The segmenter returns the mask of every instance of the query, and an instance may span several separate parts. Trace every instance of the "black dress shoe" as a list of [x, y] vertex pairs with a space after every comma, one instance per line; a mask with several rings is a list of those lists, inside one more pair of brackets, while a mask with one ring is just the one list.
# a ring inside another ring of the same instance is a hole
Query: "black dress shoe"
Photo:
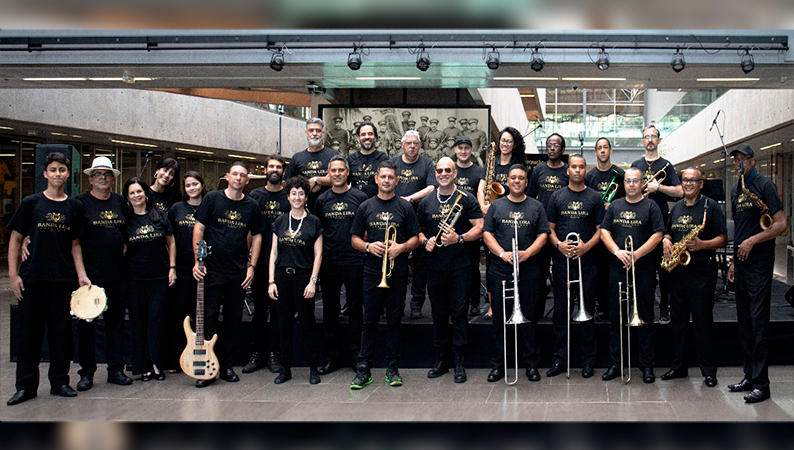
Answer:
[[201, 388], [206, 387], [212, 384], [216, 381], [216, 377], [208, 380], [197, 380], [195, 384], [196, 389], [197, 388]]
[[159, 372], [161, 373], [156, 373], [154, 374], [154, 378], [159, 381], [165, 380], [166, 377], [165, 372]]
[[123, 371], [119, 370], [118, 371], [110, 372], [108, 374], [107, 382], [110, 383], [123, 386], [132, 384], [133, 380], [129, 377], [125, 375]]
[[758, 403], [770, 398], [771, 394], [769, 388], [762, 389], [756, 388], [744, 397], [745, 403]]
[[546, 373], [547, 378], [548, 377], [553, 377], [564, 372], [566, 370], [562, 363], [556, 360]]
[[93, 385], [93, 378], [89, 376], [85, 375], [82, 375], [79, 381], [76, 386], [77, 391], [88, 391]]
[[309, 382], [311, 385], [315, 385], [320, 383], [321, 381], [320, 374], [319, 374], [317, 369], [315, 368], [311, 368], [310, 371]]
[[654, 372], [652, 368], [644, 368], [640, 370], [642, 370], [643, 378], [643, 382], [647, 384], [654, 383], [656, 378]]
[[540, 381], [541, 378], [539, 372], [536, 368], [530, 368], [529, 370], [528, 368], [526, 373], [529, 380], [530, 381], [535, 382]]
[[276, 356], [275, 352], [271, 352], [268, 361], [268, 367], [271, 373], [280, 373], [282, 369], [282, 366], [277, 355]]
[[62, 385], [60, 386], [52, 387], [50, 392], [52, 396], [53, 395], [64, 397], [75, 397], [78, 395], [76, 391], [68, 385]]
[[664, 380], [669, 380], [688, 377], [688, 372], [683, 370], [678, 370], [672, 369], [661, 375], [661, 379]]
[[715, 376], [706, 376], [705, 378], [705, 382], [706, 386], [710, 387], [714, 387], [718, 384], [717, 380]]
[[7, 405], [11, 406], [19, 404], [36, 397], [37, 393], [32, 390], [20, 389], [7, 401]]
[[151, 372], [148, 372], [141, 375], [140, 381], [144, 382], [148, 382], [152, 380], [154, 376], [155, 375]]
[[240, 380], [239, 377], [231, 367], [226, 369], [226, 370], [221, 372], [220, 377], [222, 379], [225, 381], [230, 382], [237, 382]]
[[729, 385], [728, 386], [729, 391], [736, 392], [751, 391], [753, 388], [752, 382], [749, 379], [745, 378], [737, 383]]
[[431, 379], [440, 377], [445, 374], [449, 372], [449, 368], [447, 366], [444, 362], [444, 357], [439, 357], [433, 367], [427, 372], [427, 377]]
[[585, 378], [589, 378], [593, 376], [594, 375], [594, 371], [593, 367], [589, 365], [585, 365], [583, 368], [582, 373], [582, 377]]
[[248, 363], [242, 368], [242, 373], [246, 374], [255, 372], [263, 366], [265, 362], [260, 356], [258, 352], [254, 351], [251, 356]]
[[602, 380], [607, 381], [614, 379], [618, 377], [620, 373], [617, 367], [615, 366], [610, 366], [605, 372], [602, 376]]
[[497, 367], [494, 367], [490, 372], [487, 377], [487, 381], [490, 382], [496, 382], [502, 379], [504, 376], [503, 370]]
[[286, 382], [292, 378], [291, 369], [287, 367], [284, 367], [281, 372], [276, 378], [274, 381], [274, 384], [282, 384]]
[[333, 362], [330, 361], [325, 364], [317, 369], [318, 374], [321, 375], [327, 375], [335, 371], [339, 368], [338, 365]]

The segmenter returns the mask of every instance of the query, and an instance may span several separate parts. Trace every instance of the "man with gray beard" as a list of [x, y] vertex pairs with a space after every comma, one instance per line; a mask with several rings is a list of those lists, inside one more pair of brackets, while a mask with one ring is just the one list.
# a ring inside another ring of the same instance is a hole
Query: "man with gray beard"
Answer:
[[330, 178], [327, 174], [330, 158], [340, 153], [323, 145], [324, 123], [320, 118], [312, 118], [307, 121], [306, 129], [308, 148], [294, 155], [287, 169], [285, 180], [301, 174], [310, 180], [310, 191], [307, 206], [311, 212], [319, 195], [328, 190], [331, 185]]

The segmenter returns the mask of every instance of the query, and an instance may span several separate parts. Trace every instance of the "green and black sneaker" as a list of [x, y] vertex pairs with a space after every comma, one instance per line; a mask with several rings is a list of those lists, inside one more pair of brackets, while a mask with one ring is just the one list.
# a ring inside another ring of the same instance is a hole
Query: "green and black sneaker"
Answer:
[[350, 384], [350, 388], [355, 390], [362, 389], [366, 386], [372, 383], [372, 379], [370, 371], [366, 369], [359, 369], [355, 377]]
[[401, 377], [397, 368], [395, 367], [387, 367], [385, 377], [385, 381], [391, 386], [401, 386], [403, 383], [402, 377]]

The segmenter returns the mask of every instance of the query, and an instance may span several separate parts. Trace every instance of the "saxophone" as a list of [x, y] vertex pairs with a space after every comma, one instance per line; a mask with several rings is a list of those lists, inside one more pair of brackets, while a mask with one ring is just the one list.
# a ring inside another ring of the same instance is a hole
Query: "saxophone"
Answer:
[[667, 260], [664, 256], [660, 266], [670, 273], [679, 263], [683, 266], [687, 266], [691, 260], [691, 256], [686, 247], [685, 243], [687, 241], [695, 239], [700, 232], [705, 228], [707, 208], [707, 202], [704, 206], [704, 211], [702, 223], [693, 228], [679, 241], [673, 244], [671, 257]]
[[489, 152], [487, 156], [486, 165], [485, 187], [484, 198], [484, 204], [488, 205], [495, 200], [505, 194], [505, 190], [501, 183], [494, 181], [495, 175], [495, 164], [498, 151], [494, 142], [490, 144]]
[[[740, 177], [740, 186], [742, 191], [756, 207], [762, 211], [762, 215], [759, 221], [762, 230], [766, 230], [774, 224], [774, 221], [770, 213], [768, 206], [757, 196], [748, 189], [746, 188], [744, 178], [744, 168], [742, 162], [741, 167], [742, 174]], [[788, 236], [788, 227], [779, 235], [783, 236]]]

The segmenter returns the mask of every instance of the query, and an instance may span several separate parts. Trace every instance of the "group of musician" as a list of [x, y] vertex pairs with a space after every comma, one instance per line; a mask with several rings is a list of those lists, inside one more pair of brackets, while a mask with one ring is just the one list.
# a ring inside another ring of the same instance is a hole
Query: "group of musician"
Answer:
[[[181, 176], [177, 161], [166, 158], [157, 166], [151, 186], [137, 176], [125, 182], [121, 195], [111, 192], [119, 173], [108, 158], [98, 156], [85, 172], [92, 190], [70, 199], [64, 192], [70, 162], [60, 153], [49, 154], [45, 164], [46, 190], [25, 198], [11, 219], [8, 263], [11, 288], [19, 303], [20, 334], [15, 393], [7, 403], [17, 404], [36, 397], [44, 329], [49, 339], [51, 395], [76, 397], [68, 379], [73, 349], [69, 300], [74, 288], [104, 289], [108, 299], [104, 317], [108, 383], [124, 386], [134, 383], [125, 370], [121, 344], [125, 307], [129, 310], [132, 376], [144, 383], [181, 371], [180, 355], [187, 341], [179, 326], [186, 316], [201, 324], [206, 341], [216, 335], [217, 377], [227, 382], [239, 382], [231, 360], [237, 345], [250, 345], [251, 356], [242, 373], [269, 367], [279, 385], [292, 379], [293, 330], [297, 316], [311, 385], [344, 365], [342, 354], [356, 354], [351, 390], [369, 386], [380, 319], [385, 315], [385, 383], [399, 387], [400, 324], [406, 307], [411, 264], [410, 318], [419, 318], [426, 293], [432, 310], [434, 361], [427, 378], [441, 377], [452, 369], [454, 383], [466, 382], [467, 314], [480, 314], [480, 247], [485, 246], [488, 317], [493, 320], [494, 354], [487, 381], [516, 383], [519, 364], [530, 381], [540, 381], [537, 323], [544, 312], [547, 278], [553, 290], [554, 361], [545, 376], [570, 375], [571, 321], [580, 332], [581, 377], [593, 377], [597, 351], [595, 335], [596, 306], [610, 320], [609, 363], [601, 379], [631, 378], [624, 374], [624, 344], [634, 339], [626, 330], [635, 327], [642, 381], [654, 383], [654, 308], [657, 273], [663, 297], [660, 313], [663, 324], [669, 309], [673, 354], [671, 369], [660, 377], [665, 380], [687, 376], [686, 333], [691, 315], [700, 370], [707, 387], [717, 386], [712, 314], [718, 269], [715, 250], [726, 246], [726, 220], [716, 200], [702, 196], [703, 174], [696, 166], [684, 169], [680, 180], [671, 163], [658, 155], [659, 130], [651, 125], [643, 131], [644, 156], [625, 171], [611, 162], [612, 144], [604, 137], [595, 142], [596, 166], [587, 173], [585, 156], [574, 153], [564, 163], [565, 139], [555, 132], [546, 139], [547, 160], [532, 169], [527, 166], [523, 136], [511, 126], [501, 131], [488, 153], [486, 168], [472, 163], [472, 139], [460, 135], [455, 142], [455, 160], [445, 156], [435, 162], [421, 155], [421, 136], [410, 129], [401, 139], [403, 154], [390, 158], [375, 147], [379, 131], [371, 121], [361, 122], [355, 132], [361, 149], [345, 158], [323, 145], [324, 123], [315, 117], [306, 124], [308, 146], [288, 163], [277, 154], [266, 158], [266, 185], [246, 193], [248, 169], [241, 161], [229, 165], [224, 189], [208, 192], [200, 173], [190, 171]], [[736, 251], [727, 276], [735, 285], [739, 329], [745, 358], [743, 381], [727, 386], [731, 392], [747, 391], [745, 402], [760, 402], [770, 397], [767, 357], [774, 239], [788, 227], [775, 185], [756, 171], [753, 149], [743, 143], [731, 153], [740, 182], [731, 192]], [[79, 392], [91, 389], [97, 367], [94, 351], [96, 321], [78, 320]], [[237, 342], [248, 290], [254, 301], [252, 342]], [[343, 290], [352, 338], [349, 348], [342, 348], [340, 320]], [[315, 322], [315, 294], [322, 290], [323, 326]], [[196, 387], [208, 387], [217, 380], [196, 377]], [[210, 254], [197, 259], [198, 243], [206, 243]]]

